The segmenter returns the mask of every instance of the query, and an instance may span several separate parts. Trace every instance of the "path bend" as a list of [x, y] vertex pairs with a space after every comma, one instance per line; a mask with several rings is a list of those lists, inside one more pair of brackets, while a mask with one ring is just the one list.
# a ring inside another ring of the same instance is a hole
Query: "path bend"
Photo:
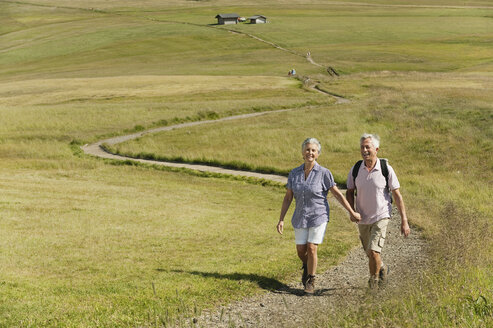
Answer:
[[184, 123], [171, 126], [161, 127], [131, 134], [123, 136], [114, 137], [98, 141], [94, 143], [85, 145], [81, 147], [84, 153], [101, 158], [125, 161], [129, 160], [142, 163], [171, 167], [184, 168], [196, 170], [203, 172], [208, 172], [239, 176], [252, 177], [261, 179], [265, 179], [285, 184], [288, 179], [284, 176], [246, 171], [235, 170], [212, 166], [196, 164], [182, 163], [141, 159], [124, 156], [108, 152], [102, 146], [103, 144], [114, 145], [127, 141], [136, 139], [145, 135], [160, 132], [183, 128], [191, 127], [206, 124], [242, 119], [261, 116], [271, 113], [277, 113], [291, 111], [294, 109], [283, 109], [265, 112], [260, 112], [230, 116], [215, 120], [207, 120]]

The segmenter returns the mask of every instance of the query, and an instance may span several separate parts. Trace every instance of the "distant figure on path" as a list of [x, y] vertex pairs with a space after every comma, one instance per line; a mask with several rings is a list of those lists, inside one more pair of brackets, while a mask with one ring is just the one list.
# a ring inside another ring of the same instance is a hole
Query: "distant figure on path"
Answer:
[[349, 213], [351, 221], [357, 222], [362, 218], [351, 207], [337, 187], [331, 173], [328, 169], [321, 166], [316, 162], [321, 151], [321, 146], [318, 140], [314, 138], [308, 138], [302, 144], [302, 154], [304, 163], [290, 172], [287, 184], [287, 190], [282, 205], [279, 221], [277, 225], [277, 230], [282, 236], [284, 225], [284, 218], [294, 197], [296, 201], [296, 206], [291, 222], [294, 228], [297, 253], [302, 262], [303, 273], [301, 278], [305, 293], [313, 294], [315, 289], [315, 275], [318, 261], [317, 252], [318, 245], [322, 243], [329, 218], [329, 207], [327, 196], [329, 190]]
[[361, 213], [361, 220], [358, 225], [362, 245], [369, 259], [369, 270], [370, 274], [369, 287], [373, 289], [378, 289], [378, 285], [386, 281], [389, 268], [383, 263], [380, 255], [385, 241], [387, 226], [391, 216], [392, 206], [392, 194], [401, 217], [401, 233], [406, 237], [410, 234], [410, 230], [403, 200], [399, 190], [400, 184], [392, 167], [388, 165], [386, 160], [377, 158], [380, 142], [378, 135], [368, 134], [363, 134], [360, 139], [360, 149], [363, 160], [356, 163], [351, 169], [347, 178], [347, 190], [346, 197], [351, 207]]

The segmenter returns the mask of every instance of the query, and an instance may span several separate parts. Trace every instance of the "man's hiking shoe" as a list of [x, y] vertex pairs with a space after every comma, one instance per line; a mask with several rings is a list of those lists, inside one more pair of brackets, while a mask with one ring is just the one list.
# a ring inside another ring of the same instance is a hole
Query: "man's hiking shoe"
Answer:
[[387, 282], [387, 279], [389, 272], [390, 271], [388, 266], [384, 264], [380, 269], [379, 274], [379, 284], [381, 285]]
[[303, 263], [302, 270], [303, 268], [302, 278], [301, 280], [304, 287], [306, 287], [306, 283], [308, 279], [308, 275], [307, 264], [305, 263]]
[[368, 284], [370, 289], [373, 290], [377, 290], [379, 286], [379, 278], [377, 276], [373, 276], [369, 278]]
[[315, 288], [315, 276], [311, 275], [308, 275], [307, 278], [308, 278], [305, 286], [304, 291], [307, 294], [314, 294]]

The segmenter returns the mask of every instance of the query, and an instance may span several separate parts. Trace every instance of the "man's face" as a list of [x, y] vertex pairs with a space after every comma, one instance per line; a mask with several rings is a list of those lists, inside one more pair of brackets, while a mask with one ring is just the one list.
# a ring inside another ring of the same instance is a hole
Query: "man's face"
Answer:
[[360, 145], [360, 149], [363, 160], [367, 161], [376, 159], [377, 157], [378, 148], [375, 148], [372, 142], [372, 138], [367, 138], [362, 141]]

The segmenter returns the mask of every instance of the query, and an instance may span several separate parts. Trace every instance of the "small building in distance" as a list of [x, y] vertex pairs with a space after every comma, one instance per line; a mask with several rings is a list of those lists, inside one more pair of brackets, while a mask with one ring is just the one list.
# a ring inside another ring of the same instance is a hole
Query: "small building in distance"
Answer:
[[250, 24], [258, 24], [267, 23], [267, 18], [265, 16], [261, 15], [254, 15], [254, 16], [247, 18], [250, 20]]
[[218, 25], [237, 24], [240, 17], [239, 15], [232, 13], [230, 14], [219, 14], [214, 17], [217, 18], [218, 22]]

